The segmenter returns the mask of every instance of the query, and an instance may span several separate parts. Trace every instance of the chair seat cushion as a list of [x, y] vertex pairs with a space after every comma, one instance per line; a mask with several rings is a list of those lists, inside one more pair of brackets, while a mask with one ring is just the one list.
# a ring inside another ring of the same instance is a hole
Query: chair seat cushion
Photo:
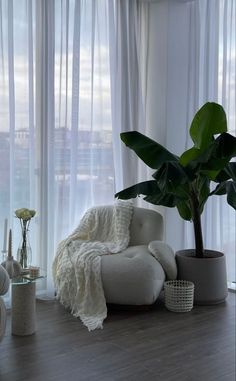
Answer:
[[162, 290], [165, 278], [165, 274], [162, 267], [159, 263], [150, 253], [146, 245], [141, 245], [137, 246], [131, 246], [120, 253], [102, 256], [101, 261], [102, 279], [104, 292], [107, 303], [130, 305], [149, 305], [154, 303], [158, 297], [161, 290]]

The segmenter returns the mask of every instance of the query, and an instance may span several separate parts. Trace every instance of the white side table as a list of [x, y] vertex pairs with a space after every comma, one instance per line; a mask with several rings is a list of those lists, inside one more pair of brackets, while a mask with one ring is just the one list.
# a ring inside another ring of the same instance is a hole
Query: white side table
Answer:
[[35, 294], [36, 286], [36, 282], [38, 279], [45, 278], [43, 275], [33, 278], [28, 277], [25, 275], [12, 279], [12, 325], [12, 334], [15, 335], [22, 336], [31, 335], [35, 333], [36, 329], [36, 292]]

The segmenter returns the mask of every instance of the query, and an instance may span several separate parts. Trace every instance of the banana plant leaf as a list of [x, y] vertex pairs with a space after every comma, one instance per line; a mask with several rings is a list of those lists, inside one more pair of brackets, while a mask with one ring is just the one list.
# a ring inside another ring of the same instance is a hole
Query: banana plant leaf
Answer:
[[235, 182], [236, 180], [236, 162], [231, 162], [227, 164], [224, 169], [219, 172], [214, 181], [219, 182], [223, 182], [232, 178]]
[[180, 163], [177, 161], [169, 161], [162, 164], [162, 165], [152, 176], [158, 183], [158, 185], [162, 191], [163, 192], [173, 191], [173, 189], [179, 186], [187, 183], [189, 184], [194, 178], [194, 176], [187, 169], [187, 168], [182, 167]]
[[198, 181], [197, 185], [199, 202], [199, 208], [200, 214], [202, 214], [204, 207], [205, 204], [210, 194], [210, 179], [206, 176], [202, 174], [200, 174], [197, 181]]
[[179, 201], [176, 206], [180, 215], [184, 220], [191, 221], [193, 217], [190, 203], [189, 201], [185, 201], [181, 200], [183, 201]]
[[211, 180], [215, 180], [221, 171], [225, 168], [232, 158], [236, 157], [236, 138], [230, 134], [226, 133], [223, 133], [210, 143], [207, 149], [203, 151], [193, 148], [185, 152], [180, 158], [180, 163], [187, 168], [191, 168], [192, 173], [204, 172]]
[[126, 132], [119, 134], [123, 142], [138, 155], [139, 158], [143, 160], [146, 165], [153, 169], [157, 169], [164, 163], [170, 161], [178, 161], [178, 157], [167, 150], [163, 146], [142, 134], [136, 131], [129, 131], [131, 132]]
[[195, 115], [191, 124], [190, 131], [190, 135], [194, 143], [195, 148], [202, 150], [206, 149], [211, 141], [213, 140], [214, 135], [226, 132], [227, 130], [227, 121], [225, 112], [222, 106], [216, 103], [212, 102], [213, 103], [208, 102], [203, 105], [200, 109]]
[[228, 204], [236, 210], [236, 181], [225, 181], [219, 184], [218, 184], [214, 191], [212, 191], [210, 195], [222, 195], [227, 194], [227, 200]]
[[121, 199], [126, 200], [132, 198], [134, 198], [142, 194], [142, 195], [149, 196], [155, 194], [161, 194], [160, 188], [158, 186], [157, 182], [154, 180], [150, 180], [148, 181], [142, 182], [135, 185], [127, 188], [115, 194], [115, 197]]

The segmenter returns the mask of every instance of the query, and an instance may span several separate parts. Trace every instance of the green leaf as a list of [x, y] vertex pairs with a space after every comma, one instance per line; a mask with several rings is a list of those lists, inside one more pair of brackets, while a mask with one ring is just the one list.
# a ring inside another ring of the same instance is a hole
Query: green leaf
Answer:
[[157, 169], [164, 163], [168, 161], [177, 161], [178, 157], [170, 152], [161, 145], [151, 139], [140, 133], [136, 131], [131, 131], [129, 132], [125, 132], [120, 134], [122, 141], [138, 155], [149, 167], [153, 169]]
[[204, 206], [210, 194], [210, 181], [208, 177], [206, 176], [201, 176], [203, 175], [199, 176], [198, 181], [197, 187], [198, 189], [198, 195], [200, 212], [201, 214], [203, 211]]
[[214, 180], [218, 175], [228, 164], [231, 159], [236, 156], [236, 138], [228, 133], [223, 133], [212, 143], [210, 147], [197, 161], [201, 162], [200, 170], [205, 171], [206, 175], [208, 170], [209, 171], [208, 175], [210, 179]]
[[208, 102], [202, 106], [200, 110], [195, 115], [190, 128], [190, 135], [194, 143], [195, 147], [202, 150], [206, 149], [211, 141], [212, 141], [215, 134], [219, 134], [227, 131], [227, 124], [226, 115], [224, 110], [222, 106], [216, 103], [212, 102], [212, 103]]
[[176, 187], [172, 191], [179, 199], [180, 200], [189, 200], [191, 191], [190, 193], [191, 184], [187, 183], [183, 184], [182, 184]]
[[188, 221], [192, 220], [192, 214], [189, 202], [187, 201], [179, 201], [176, 206], [177, 206], [178, 211], [180, 215], [183, 219]]
[[179, 200], [174, 194], [168, 193], [164, 194], [160, 192], [161, 193], [159, 193], [144, 197], [144, 200], [155, 205], [160, 205], [168, 207], [175, 207], [177, 204]]
[[236, 211], [236, 181], [229, 182], [228, 186], [227, 187], [227, 200], [228, 204], [234, 208]]
[[226, 194], [227, 190], [226, 189], [227, 181], [225, 181], [217, 185], [215, 189], [209, 194], [211, 195], [222, 195]]
[[149, 180], [151, 181], [147, 181], [139, 183], [123, 190], [115, 194], [115, 197], [119, 199], [127, 200], [128, 199], [135, 198], [141, 194], [146, 195], [151, 195], [156, 193], [160, 194], [160, 190], [155, 180]]
[[153, 174], [153, 178], [155, 178], [158, 183], [158, 185], [162, 191], [166, 191], [171, 190], [178, 186], [179, 185], [183, 184], [188, 183], [191, 181], [188, 174], [184, 168], [180, 165], [178, 161], [173, 162], [172, 160], [172, 162], [168, 162], [163, 164], [160, 169]]
[[227, 166], [229, 162], [232, 158], [236, 156], [236, 138], [232, 135], [228, 133], [223, 133], [210, 143], [208, 148], [204, 150], [201, 154], [192, 161], [189, 162], [185, 168], [187, 169], [187, 167], [191, 168], [192, 172], [196, 174], [202, 172], [206, 176], [208, 176], [211, 180], [215, 180], [220, 172]]
[[222, 195], [227, 194], [227, 200], [228, 204], [234, 208], [236, 211], [236, 181], [225, 181], [224, 183], [218, 184], [214, 191], [212, 191], [210, 195]]
[[134, 198], [142, 194], [143, 195], [145, 196], [144, 199], [146, 201], [156, 205], [160, 205], [169, 207], [173, 207], [176, 206], [177, 202], [179, 202], [179, 198], [177, 197], [173, 194], [167, 193], [163, 194], [159, 188], [156, 181], [155, 180], [151, 180], [149, 181], [143, 182], [130, 187], [123, 190], [117, 193], [116, 193], [115, 197], [121, 199], [125, 200], [129, 199]]
[[236, 156], [236, 137], [228, 133], [222, 133], [222, 134], [218, 136], [216, 140], [214, 142], [211, 149], [211, 154], [214, 158], [225, 159], [223, 158], [228, 159]]
[[226, 165], [226, 166], [223, 170], [219, 172], [215, 179], [216, 182], [222, 182], [232, 178], [232, 179], [236, 181], [236, 162], [231, 162]]
[[191, 148], [183, 153], [180, 157], [180, 161], [179, 159], [181, 165], [186, 166], [189, 162], [193, 161], [199, 157], [199, 156], [202, 152], [198, 149], [194, 147]]

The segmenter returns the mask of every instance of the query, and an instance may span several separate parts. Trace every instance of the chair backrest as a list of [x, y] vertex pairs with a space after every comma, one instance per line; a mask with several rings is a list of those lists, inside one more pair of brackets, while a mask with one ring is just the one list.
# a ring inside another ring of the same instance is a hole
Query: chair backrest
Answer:
[[158, 240], [163, 240], [163, 218], [161, 214], [156, 211], [149, 209], [134, 207], [133, 216], [131, 221], [130, 230], [130, 241], [129, 246], [144, 245], [148, 245], [151, 241]]
[[[133, 213], [130, 226], [130, 239], [129, 246], [144, 245], [148, 245], [151, 241], [158, 240], [163, 240], [163, 218], [161, 214], [154, 210], [143, 208], [137, 207], [133, 207]], [[103, 206], [97, 206], [95, 207], [97, 210], [107, 208], [113, 210], [114, 205], [105, 205]]]

